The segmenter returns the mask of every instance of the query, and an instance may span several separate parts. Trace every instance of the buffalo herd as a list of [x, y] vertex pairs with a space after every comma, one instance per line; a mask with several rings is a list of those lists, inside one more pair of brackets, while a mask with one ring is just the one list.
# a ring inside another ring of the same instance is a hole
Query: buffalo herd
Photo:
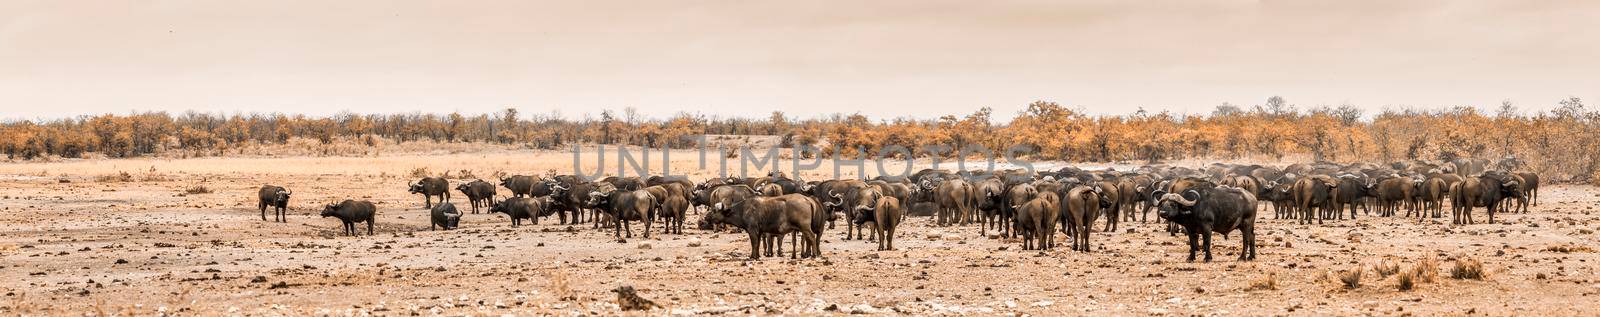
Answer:
[[[1474, 224], [1473, 209], [1483, 207], [1491, 224], [1498, 212], [1526, 212], [1530, 203], [1537, 205], [1539, 178], [1536, 173], [1502, 170], [1482, 160], [1460, 159], [1448, 161], [1409, 161], [1386, 164], [1360, 163], [1348, 164], [1320, 163], [1273, 166], [1216, 163], [1198, 168], [1151, 164], [1127, 170], [1086, 170], [1075, 167], [1036, 172], [1023, 170], [959, 171], [924, 169], [908, 176], [881, 176], [865, 179], [799, 180], [777, 172], [760, 177], [716, 177], [696, 183], [682, 176], [610, 177], [591, 181], [575, 175], [502, 177], [499, 185], [511, 192], [505, 199], [496, 201], [496, 186], [482, 180], [461, 183], [455, 189], [468, 197], [474, 214], [483, 206], [491, 213], [505, 213], [514, 227], [552, 215], [560, 225], [590, 224], [608, 229], [619, 243], [633, 236], [636, 225], [646, 239], [659, 221], [663, 234], [681, 234], [688, 215], [702, 213], [697, 227], [704, 230], [741, 230], [749, 235], [752, 259], [762, 256], [783, 256], [783, 239], [790, 237], [790, 258], [821, 256], [822, 233], [843, 219], [843, 240], [876, 240], [879, 250], [893, 250], [897, 226], [910, 216], [929, 216], [934, 226], [976, 226], [978, 234], [1019, 239], [1024, 250], [1053, 250], [1056, 231], [1062, 233], [1073, 251], [1094, 252], [1090, 233], [1118, 231], [1119, 222], [1149, 222], [1152, 209], [1171, 235], [1183, 233], [1189, 240], [1189, 262], [1203, 252], [1203, 261], [1211, 261], [1212, 235], [1238, 232], [1243, 244], [1237, 260], [1246, 261], [1256, 258], [1257, 212], [1270, 210], [1273, 218], [1313, 225], [1360, 216], [1442, 218], [1445, 201], [1450, 204], [1452, 225]], [[424, 195], [424, 207], [431, 211], [431, 228], [455, 229], [462, 215], [450, 201], [449, 180], [429, 176], [407, 186], [410, 193]], [[356, 223], [365, 222], [371, 235], [376, 209], [371, 202], [349, 200], [326, 206], [320, 215], [340, 219], [347, 234], [356, 235]], [[281, 222], [291, 191], [269, 184], [259, 190], [263, 221], [268, 207], [274, 208]]]

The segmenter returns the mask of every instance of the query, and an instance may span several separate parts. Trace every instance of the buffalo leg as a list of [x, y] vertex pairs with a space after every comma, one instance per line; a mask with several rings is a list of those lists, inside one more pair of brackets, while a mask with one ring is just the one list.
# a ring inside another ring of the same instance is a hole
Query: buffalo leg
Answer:
[[759, 258], [760, 246], [763, 242], [763, 238], [761, 234], [754, 230], [749, 231], [749, 238], [751, 245], [751, 252], [748, 258], [750, 260], [758, 260]]
[[266, 213], [267, 205], [266, 203], [262, 202], [263, 203], [258, 203], [258, 207], [259, 207], [261, 213], [261, 217], [262, 221], [267, 221]]
[[374, 234], [375, 221], [374, 221], [370, 219], [367, 221], [368, 231], [368, 235], [370, 236]]
[[1189, 252], [1187, 260], [1189, 262], [1194, 262], [1199, 246], [1199, 233], [1194, 230], [1187, 230], [1190, 232], [1187, 233], [1189, 240]]
[[1201, 228], [1201, 234], [1203, 238], [1205, 258], [1204, 261], [1207, 262], [1211, 262], [1213, 258], [1211, 253], [1212, 245], [1212, 234], [1209, 228]]

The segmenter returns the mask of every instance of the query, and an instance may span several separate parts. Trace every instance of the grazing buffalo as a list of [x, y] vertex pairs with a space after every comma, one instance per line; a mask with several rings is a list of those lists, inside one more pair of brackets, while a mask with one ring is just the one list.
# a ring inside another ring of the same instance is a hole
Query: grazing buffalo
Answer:
[[1188, 262], [1194, 262], [1197, 251], [1204, 247], [1204, 261], [1208, 262], [1212, 260], [1211, 247], [1212, 234], [1216, 232], [1225, 236], [1236, 229], [1242, 233], [1242, 246], [1238, 259], [1242, 261], [1256, 259], [1256, 239], [1254, 227], [1257, 199], [1251, 194], [1238, 188], [1222, 187], [1201, 187], [1180, 193], [1163, 194], [1158, 203], [1158, 216], [1183, 226], [1189, 237], [1189, 251]]
[[494, 204], [494, 197], [497, 195], [495, 186], [482, 180], [476, 180], [472, 182], [458, 185], [456, 189], [468, 197], [472, 209], [472, 213], [478, 214], [480, 207], [487, 207]]
[[286, 216], [287, 204], [292, 192], [282, 187], [270, 185], [264, 185], [259, 191], [259, 201], [258, 206], [261, 212], [262, 221], [267, 221], [267, 208], [270, 207], [274, 209], [274, 221], [279, 222], [286, 222]]
[[431, 210], [430, 217], [430, 230], [436, 230], [441, 227], [445, 230], [449, 230], [457, 228], [459, 224], [459, 220], [462, 215], [455, 207], [452, 203], [445, 202], [434, 206]]
[[326, 205], [324, 209], [321, 213], [321, 217], [334, 217], [340, 220], [343, 224], [344, 233], [354, 237], [357, 233], [355, 223], [362, 222], [366, 222], [368, 229], [368, 235], [372, 235], [374, 231], [376, 208], [371, 202], [365, 201], [346, 200], [340, 203]]
[[431, 209], [433, 205], [430, 197], [439, 196], [441, 202], [449, 201], [450, 195], [448, 181], [443, 178], [433, 177], [428, 177], [422, 179], [415, 183], [409, 185], [409, 192], [413, 194], [423, 194], [425, 201], [425, 208]]

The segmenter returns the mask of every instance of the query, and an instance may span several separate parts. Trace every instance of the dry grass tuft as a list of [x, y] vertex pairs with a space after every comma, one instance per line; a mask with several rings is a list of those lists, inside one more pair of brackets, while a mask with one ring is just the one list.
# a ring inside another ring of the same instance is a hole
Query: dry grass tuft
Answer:
[[190, 187], [183, 190], [183, 193], [189, 195], [204, 194], [208, 194], [213, 193], [213, 190], [203, 185], [198, 185]]
[[1433, 258], [1429, 257], [1421, 260], [1413, 267], [1412, 273], [1417, 280], [1422, 283], [1431, 283], [1435, 281], [1438, 276], [1438, 262]]
[[1247, 290], [1253, 291], [1262, 290], [1277, 290], [1277, 282], [1274, 273], [1269, 273], [1268, 275], [1260, 279], [1250, 281]]
[[1354, 289], [1359, 288], [1361, 284], [1362, 272], [1365, 268], [1358, 266], [1352, 270], [1340, 271], [1337, 275], [1344, 288], [1349, 289]]
[[1457, 279], [1464, 279], [1481, 280], [1486, 276], [1481, 262], [1475, 259], [1465, 258], [1458, 258], [1455, 262], [1454, 266], [1451, 270], [1451, 277]]
[[1413, 289], [1416, 285], [1416, 279], [1417, 271], [1410, 271], [1402, 273], [1397, 276], [1397, 289], [1401, 291], [1408, 291]]
[[1376, 273], [1378, 273], [1380, 278], [1386, 278], [1399, 272], [1400, 268], [1398, 264], [1388, 260], [1383, 260], [1373, 268]]
[[135, 180], [132, 175], [124, 171], [125, 172], [119, 172], [115, 174], [100, 175], [95, 177], [95, 182], [109, 183], [128, 182], [132, 182]]
[[429, 169], [425, 167], [416, 167], [411, 170], [409, 174], [411, 177], [416, 178], [429, 177], [430, 173]]
[[474, 173], [470, 170], [466, 169], [462, 169], [453, 177], [456, 179], [473, 179], [477, 178]]

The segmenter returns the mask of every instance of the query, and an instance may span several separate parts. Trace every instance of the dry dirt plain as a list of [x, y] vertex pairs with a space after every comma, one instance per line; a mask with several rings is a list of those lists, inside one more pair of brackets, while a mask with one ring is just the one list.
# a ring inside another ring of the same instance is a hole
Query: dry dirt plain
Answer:
[[[616, 244], [605, 230], [555, 225], [552, 218], [514, 229], [501, 215], [467, 214], [459, 231], [429, 231], [420, 198], [404, 192], [412, 169], [468, 171], [485, 178], [497, 171], [528, 174], [570, 170], [571, 153], [504, 150], [422, 153], [376, 157], [139, 159], [0, 164], [0, 313], [35, 315], [368, 315], [603, 315], [756, 314], [817, 315], [863, 313], [945, 315], [1600, 315], [1600, 277], [1596, 276], [1597, 189], [1586, 185], [1548, 186], [1531, 214], [1500, 214], [1498, 224], [1451, 226], [1448, 219], [1359, 218], [1310, 227], [1262, 216], [1259, 260], [1237, 263], [1238, 236], [1218, 241], [1216, 263], [1184, 263], [1185, 239], [1167, 236], [1156, 223], [1127, 223], [1124, 231], [1094, 235], [1095, 253], [1021, 251], [1019, 242], [980, 237], [977, 227], [932, 227], [926, 218], [915, 218], [902, 228], [897, 251], [877, 252], [873, 243], [841, 240], [842, 227], [825, 233], [824, 259], [744, 261], [749, 248], [744, 234], [687, 229], [685, 235], [660, 234]], [[377, 236], [338, 237], [338, 221], [314, 216], [321, 203], [347, 198], [373, 200], [380, 208]], [[296, 191], [288, 224], [263, 222], [255, 208], [254, 192], [263, 183], [281, 184]], [[1388, 263], [1407, 271], [1424, 259], [1437, 259], [1436, 278], [1407, 291], [1397, 290], [1398, 275], [1382, 277], [1376, 268]], [[627, 284], [661, 307], [646, 312], [619, 310], [612, 290]], [[1457, 258], [1481, 259], [1488, 276], [1482, 280], [1453, 279], [1450, 272]], [[1362, 269], [1359, 288], [1344, 288], [1337, 271]], [[674, 152], [673, 164], [686, 170], [695, 167], [693, 152]], [[131, 183], [96, 180], [121, 171], [130, 172]], [[202, 184], [215, 192], [185, 196], [183, 189]]]

